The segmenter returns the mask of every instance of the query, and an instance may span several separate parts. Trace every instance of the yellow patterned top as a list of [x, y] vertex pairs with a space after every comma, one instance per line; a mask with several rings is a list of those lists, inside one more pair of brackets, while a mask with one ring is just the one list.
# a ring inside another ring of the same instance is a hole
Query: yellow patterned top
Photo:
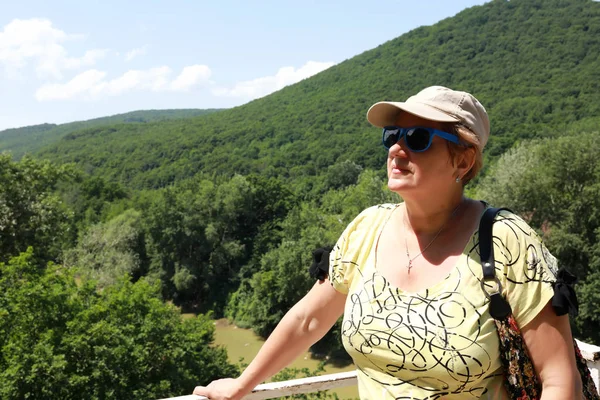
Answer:
[[[455, 267], [444, 280], [427, 289], [415, 293], [405, 292], [392, 285], [376, 270], [374, 262], [375, 243], [389, 215], [397, 205], [385, 204], [364, 210], [346, 229], [331, 252], [329, 277], [335, 289], [347, 295], [342, 328], [343, 345], [357, 366], [360, 399], [464, 400], [479, 399], [508, 399], [503, 387], [498, 338], [494, 322], [488, 311], [488, 300], [481, 288], [482, 271], [478, 250], [478, 233], [472, 236]], [[496, 218], [493, 231], [496, 274], [502, 284], [504, 294], [511, 304], [516, 321], [522, 327], [531, 321], [551, 299], [557, 269], [556, 260], [548, 251], [535, 231], [516, 215], [502, 210]]]

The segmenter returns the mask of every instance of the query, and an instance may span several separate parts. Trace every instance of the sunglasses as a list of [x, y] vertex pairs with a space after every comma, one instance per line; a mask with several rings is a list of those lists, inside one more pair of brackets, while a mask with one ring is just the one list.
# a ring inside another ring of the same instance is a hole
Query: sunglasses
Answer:
[[382, 142], [385, 148], [389, 150], [390, 148], [404, 137], [406, 145], [411, 152], [423, 152], [430, 148], [434, 136], [438, 136], [453, 143], [458, 144], [459, 140], [457, 136], [446, 132], [431, 128], [425, 127], [416, 127], [404, 128], [393, 126], [388, 126], [383, 128]]

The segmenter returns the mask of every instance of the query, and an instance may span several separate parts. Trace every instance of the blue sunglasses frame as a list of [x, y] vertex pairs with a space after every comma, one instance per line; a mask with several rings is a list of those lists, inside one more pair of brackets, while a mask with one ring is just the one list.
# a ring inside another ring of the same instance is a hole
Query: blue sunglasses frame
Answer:
[[[428, 127], [415, 126], [406, 128], [394, 126], [387, 126], [383, 128], [382, 135], [382, 143], [385, 148], [389, 150], [392, 146], [400, 141], [404, 136], [405, 142], [409, 150], [413, 152], [424, 152], [430, 148], [434, 136], [438, 136], [446, 140], [459, 145], [459, 140], [456, 135], [443, 131]], [[417, 130], [425, 130], [429, 135], [427, 145], [422, 149], [416, 149], [410, 144], [411, 140], [406, 140], [409, 138], [415, 133], [417, 133]], [[396, 136], [396, 138], [390, 146], [386, 145], [389, 143], [392, 136]], [[392, 133], [389, 131], [397, 131], [396, 133]]]

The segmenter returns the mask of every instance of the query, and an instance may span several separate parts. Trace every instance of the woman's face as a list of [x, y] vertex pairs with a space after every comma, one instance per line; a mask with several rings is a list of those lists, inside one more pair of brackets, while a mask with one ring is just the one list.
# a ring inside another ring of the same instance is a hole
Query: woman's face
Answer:
[[[429, 193], [434, 196], [449, 188], [453, 185], [458, 185], [455, 180], [457, 175], [456, 169], [453, 165], [445, 139], [435, 136], [429, 149], [423, 152], [413, 152], [408, 149], [403, 138], [389, 149], [387, 162], [388, 182], [388, 188], [402, 196], [412, 193]], [[427, 127], [444, 130], [444, 124], [439, 122], [427, 120], [402, 111], [395, 122], [397, 126], [406, 128], [416, 126]]]

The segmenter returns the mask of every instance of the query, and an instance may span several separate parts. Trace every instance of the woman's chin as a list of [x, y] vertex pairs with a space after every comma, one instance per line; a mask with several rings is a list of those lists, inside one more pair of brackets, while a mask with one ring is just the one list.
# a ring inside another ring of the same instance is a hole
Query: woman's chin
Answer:
[[393, 192], [400, 194], [401, 191], [404, 191], [410, 188], [410, 182], [404, 177], [390, 177], [388, 180], [388, 188]]

